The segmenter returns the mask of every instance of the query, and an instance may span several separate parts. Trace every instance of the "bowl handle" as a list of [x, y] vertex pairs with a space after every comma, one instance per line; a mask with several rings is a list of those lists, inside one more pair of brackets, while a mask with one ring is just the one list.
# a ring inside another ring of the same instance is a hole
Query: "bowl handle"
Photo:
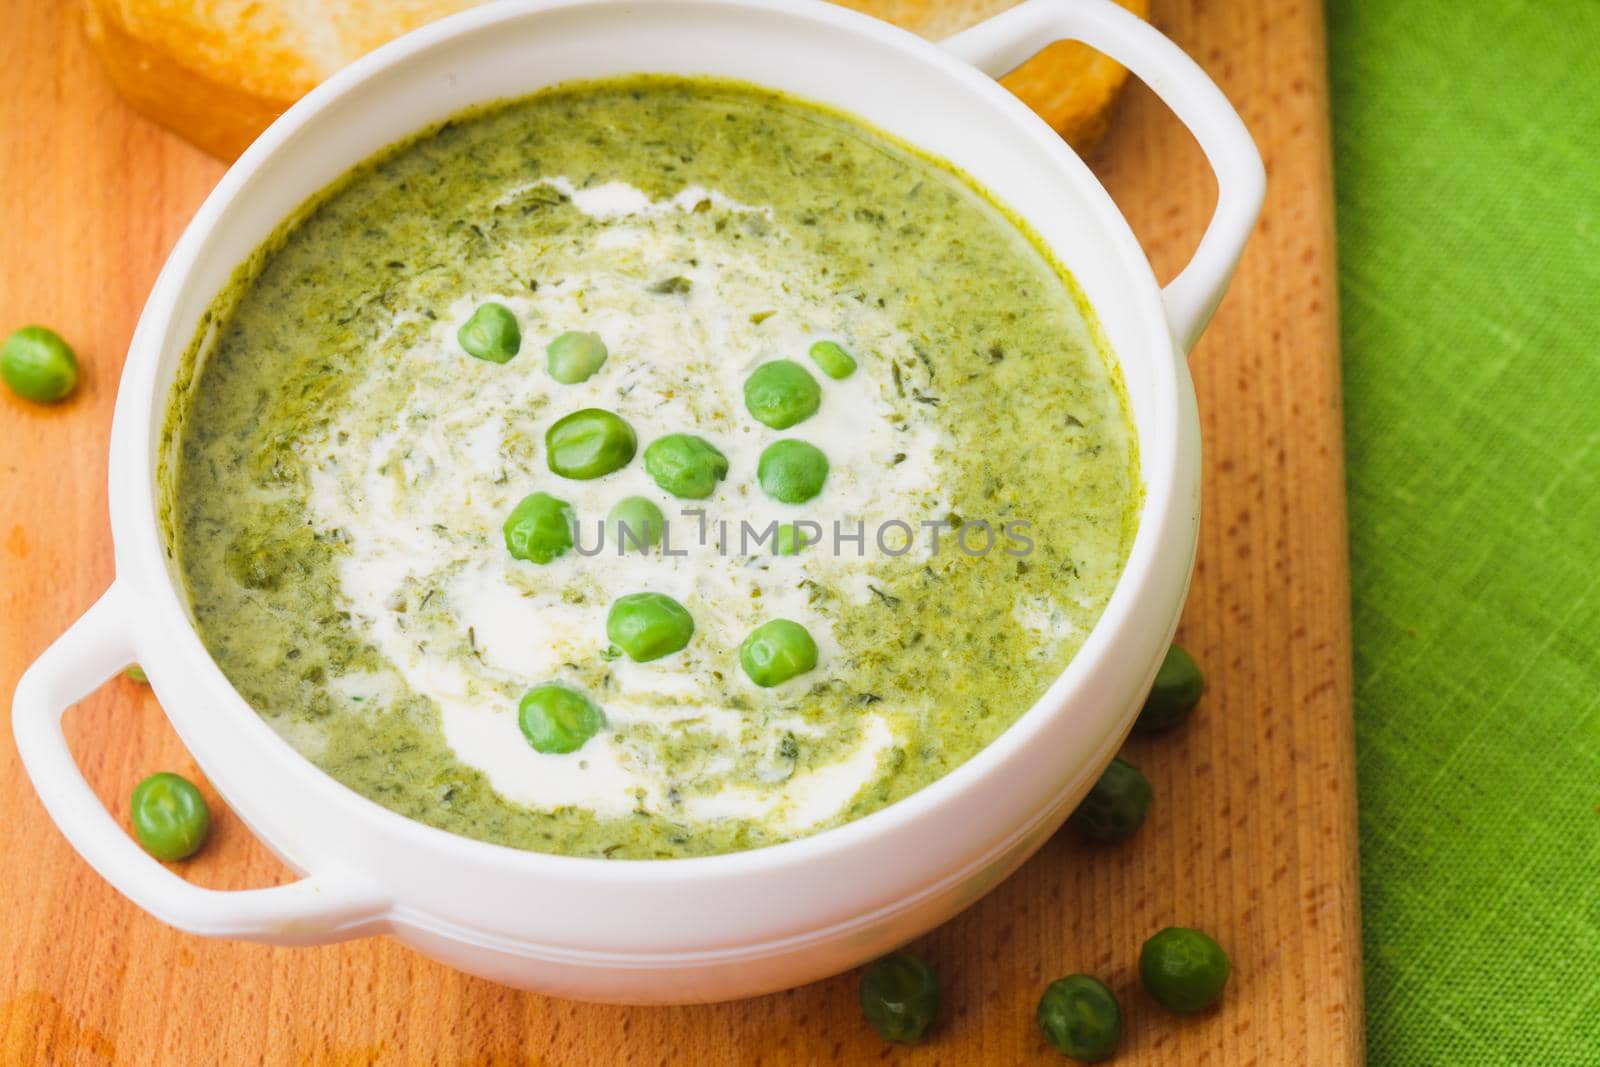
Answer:
[[390, 904], [381, 895], [351, 879], [316, 874], [282, 886], [242, 891], [220, 891], [192, 885], [143, 851], [106, 811], [83, 777], [70, 752], [60, 723], [64, 712], [134, 661], [134, 622], [127, 591], [115, 584], [31, 665], [19, 681], [13, 699], [13, 733], [22, 762], [46, 808], [72, 846], [118, 891], [162, 921], [191, 933], [280, 944], [322, 943], [379, 931]]
[[1215, 213], [1188, 265], [1165, 288], [1163, 297], [1172, 333], [1183, 351], [1191, 349], [1213, 314], [1231, 278], [1263, 202], [1266, 176], [1259, 153], [1238, 113], [1200, 67], [1174, 43], [1139, 18], [1110, 0], [1026, 0], [1018, 5], [941, 42], [943, 48], [995, 78], [1015, 69], [1047, 45], [1060, 40], [1077, 40], [1094, 47], [1131, 70], [1174, 112], [1196, 139], [1217, 176], [1218, 193]]

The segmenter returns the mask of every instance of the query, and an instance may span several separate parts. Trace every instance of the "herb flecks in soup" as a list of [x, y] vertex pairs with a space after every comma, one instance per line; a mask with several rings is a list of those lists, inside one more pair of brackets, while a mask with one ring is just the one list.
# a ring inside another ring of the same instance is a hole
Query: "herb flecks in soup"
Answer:
[[527, 849], [621, 857], [687, 856], [768, 845], [856, 818], [917, 790], [971, 757], [1025, 711], [1069, 661], [1104, 607], [1123, 563], [1140, 502], [1132, 437], [1115, 374], [1098, 350], [1071, 287], [1017, 228], [958, 175], [849, 120], [794, 100], [722, 82], [634, 79], [564, 88], [461, 117], [360, 167], [286, 229], [214, 308], [215, 344], [173, 408], [172, 536], [201, 636], [238, 691], [293, 745], [341, 782], [396, 811], [446, 830]]

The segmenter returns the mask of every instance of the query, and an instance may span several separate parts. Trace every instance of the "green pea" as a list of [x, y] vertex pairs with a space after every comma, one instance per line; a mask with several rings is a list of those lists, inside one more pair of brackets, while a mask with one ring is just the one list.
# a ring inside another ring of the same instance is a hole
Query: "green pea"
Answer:
[[1119, 758], [1114, 758], [1103, 774], [1070, 817], [1070, 823], [1087, 837], [1100, 842], [1117, 842], [1131, 836], [1145, 820], [1152, 798], [1151, 786], [1145, 776], [1133, 766]]
[[569, 503], [542, 492], [536, 492], [520, 500], [502, 525], [507, 550], [513, 558], [545, 565], [573, 548], [575, 518]]
[[1230, 971], [1229, 957], [1217, 942], [1199, 930], [1171, 926], [1153, 935], [1143, 946], [1139, 961], [1141, 982], [1155, 999], [1170, 1010], [1180, 1013], [1198, 1012], [1213, 1005], [1220, 998]]
[[531, 747], [543, 754], [566, 754], [578, 750], [606, 724], [603, 713], [587, 696], [561, 685], [551, 683], [538, 686], [528, 692], [520, 701], [518, 719], [521, 730]]
[[630, 551], [645, 551], [661, 542], [665, 525], [665, 520], [661, 509], [646, 497], [632, 496], [618, 501], [607, 514], [607, 531], [621, 554]]
[[501, 303], [489, 302], [478, 307], [458, 331], [457, 338], [462, 348], [472, 357], [503, 365], [519, 353], [521, 342], [520, 329], [513, 313]]
[[197, 787], [181, 776], [168, 772], [161, 772], [144, 778], [131, 793], [131, 821], [135, 836], [143, 848], [154, 857], [167, 861], [183, 860], [196, 853], [204, 844], [210, 828], [209, 807]]
[[20, 328], [11, 334], [0, 348], [0, 376], [11, 390], [22, 398], [39, 403], [54, 403], [67, 397], [77, 385], [79, 374], [78, 363], [72, 348], [55, 332], [45, 327], [31, 325]]
[[637, 450], [637, 438], [631, 426], [618, 415], [600, 408], [584, 408], [563, 417], [553, 424], [546, 433], [547, 462], [550, 470], [561, 476], [577, 480], [595, 479], [620, 469], [630, 462]]
[[702, 438], [693, 435], [678, 433], [659, 438], [647, 447], [644, 454], [645, 470], [663, 491], [681, 499], [704, 499], [713, 493], [718, 482], [726, 476], [729, 468], [727, 459], [718, 449]]
[[750, 633], [740, 647], [740, 662], [745, 672], [756, 685], [766, 688], [773, 687], [814, 669], [818, 659], [818, 650], [815, 641], [803, 626], [790, 620], [778, 618], [765, 622]]
[[830, 339], [813, 343], [808, 352], [812, 359], [826, 375], [835, 380], [841, 380], [849, 377], [857, 368], [857, 362], [842, 346]]
[[1113, 994], [1103, 983], [1088, 975], [1074, 974], [1053, 982], [1047, 987], [1038, 1004], [1036, 1018], [1048, 1042], [1064, 1055], [1085, 1062], [1098, 1062], [1112, 1056], [1120, 1038], [1121, 1024], [1120, 1008]]
[[795, 524], [787, 523], [779, 526], [775, 534], [774, 554], [780, 556], [796, 556], [803, 550], [802, 539]]
[[676, 599], [661, 593], [637, 593], [622, 596], [613, 603], [607, 616], [606, 633], [612, 643], [622, 648], [631, 659], [637, 662], [649, 662], [680, 651], [689, 643], [695, 628], [692, 615]]
[[549, 375], [562, 384], [576, 384], [584, 381], [597, 372], [607, 360], [608, 349], [597, 333], [569, 331], [558, 336], [546, 348]]
[[1171, 645], [1158, 671], [1154, 682], [1135, 724], [1135, 729], [1143, 733], [1153, 733], [1170, 729], [1186, 719], [1198, 703], [1203, 693], [1204, 683], [1200, 670], [1190, 655], [1182, 647]]
[[127, 677], [134, 682], [142, 684], [148, 684], [148, 678], [144, 670], [139, 665], [135, 664], [125, 669], [123, 673]]
[[764, 450], [759, 459], [757, 473], [759, 483], [768, 495], [782, 503], [799, 504], [815, 498], [821, 491], [829, 472], [829, 462], [821, 450], [807, 442], [795, 439], [785, 439], [773, 443]]
[[865, 1018], [885, 1040], [898, 1043], [915, 1043], [921, 1041], [937, 1018], [940, 1005], [940, 989], [936, 974], [924, 960], [908, 954], [895, 954], [876, 961], [863, 974], [859, 990], [860, 1005]]
[[776, 360], [762, 364], [751, 373], [744, 386], [745, 403], [752, 416], [770, 428], [782, 430], [799, 423], [816, 413], [821, 403], [821, 388], [805, 368], [792, 360]]

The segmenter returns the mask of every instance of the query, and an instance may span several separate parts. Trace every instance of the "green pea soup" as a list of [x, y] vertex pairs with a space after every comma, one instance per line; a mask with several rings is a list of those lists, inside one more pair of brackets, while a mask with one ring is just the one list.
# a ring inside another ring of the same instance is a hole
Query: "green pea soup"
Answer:
[[[394, 811], [447, 831], [519, 848], [590, 857], [673, 858], [757, 848], [835, 827], [906, 797], [972, 757], [1028, 709], [1073, 657], [1105, 607], [1126, 559], [1142, 500], [1135, 443], [1118, 372], [1074, 283], [1026, 231], [962, 174], [847, 116], [749, 86], [705, 79], [638, 77], [565, 86], [466, 113], [378, 154], [306, 204], [245, 264], [209, 310], [173, 394], [161, 482], [165, 528], [201, 639], [238, 692], [289, 743], [339, 782]], [[740, 645], [779, 618], [801, 629], [769, 628], [755, 684]], [[670, 598], [690, 619], [642, 616], [640, 594]], [[656, 526], [617, 545], [621, 503]], [[608, 618], [651, 658], [626, 654], [608, 635]]]

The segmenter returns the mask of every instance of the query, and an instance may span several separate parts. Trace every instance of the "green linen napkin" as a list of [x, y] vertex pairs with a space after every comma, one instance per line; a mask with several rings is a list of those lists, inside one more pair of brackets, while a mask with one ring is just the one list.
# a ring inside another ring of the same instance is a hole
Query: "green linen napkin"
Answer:
[[1375, 1065], [1600, 1065], [1600, 4], [1592, 0], [1330, 0], [1328, 7], [1344, 345], [1366, 987], [1370, 1062]]

